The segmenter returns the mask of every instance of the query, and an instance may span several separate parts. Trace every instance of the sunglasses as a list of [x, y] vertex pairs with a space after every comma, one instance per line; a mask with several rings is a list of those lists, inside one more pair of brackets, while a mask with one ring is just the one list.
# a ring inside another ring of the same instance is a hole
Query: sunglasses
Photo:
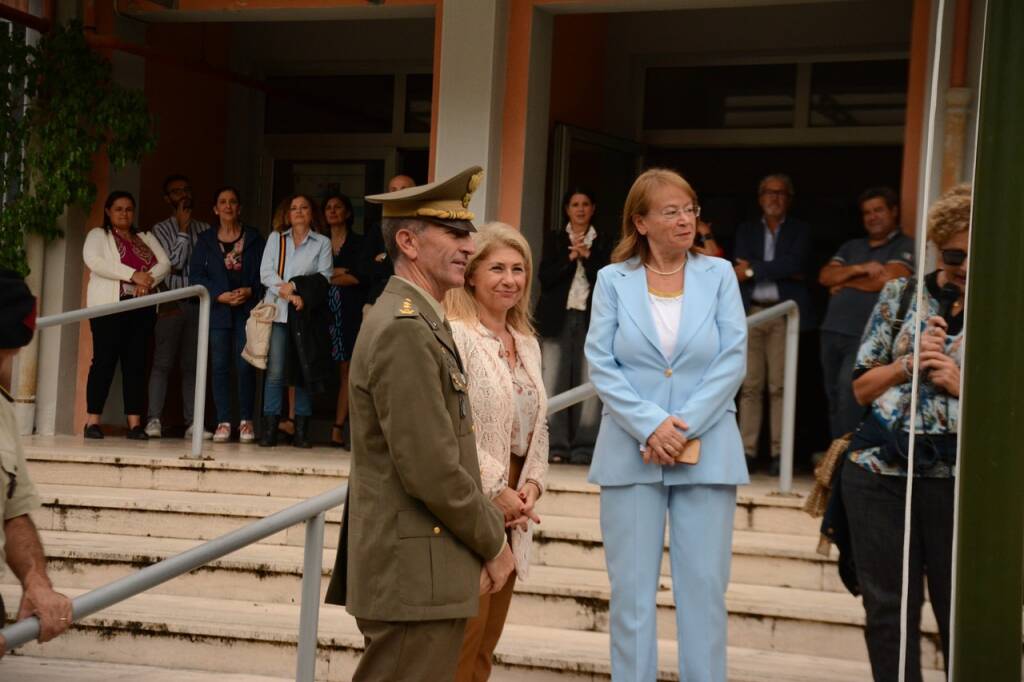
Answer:
[[948, 249], [940, 251], [943, 263], [950, 266], [960, 266], [965, 262], [968, 256], [967, 250], [959, 249]]

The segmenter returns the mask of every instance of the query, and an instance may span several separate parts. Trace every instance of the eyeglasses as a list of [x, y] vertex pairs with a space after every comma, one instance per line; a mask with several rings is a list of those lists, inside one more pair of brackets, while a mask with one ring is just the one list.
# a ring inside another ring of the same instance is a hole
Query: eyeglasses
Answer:
[[166, 192], [170, 196], [176, 196], [186, 194], [192, 194], [192, 186], [185, 186], [183, 187], [177, 187], [171, 188]]
[[960, 266], [965, 262], [968, 256], [968, 252], [962, 249], [946, 249], [941, 251], [941, 255], [943, 263], [950, 266]]
[[781, 198], [789, 197], [790, 193], [786, 190], [765, 189], [760, 191], [760, 195], [765, 196], [771, 196]]
[[670, 221], [676, 220], [682, 215], [691, 218], [699, 217], [701, 211], [700, 206], [695, 206], [691, 205], [682, 208], [672, 207], [666, 209], [660, 212], [660, 216], [664, 219]]

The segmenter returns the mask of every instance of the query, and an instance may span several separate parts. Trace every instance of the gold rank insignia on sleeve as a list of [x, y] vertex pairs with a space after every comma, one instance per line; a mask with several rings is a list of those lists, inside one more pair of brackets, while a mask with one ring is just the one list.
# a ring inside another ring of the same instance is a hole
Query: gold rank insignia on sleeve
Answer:
[[413, 304], [412, 300], [409, 298], [405, 298], [402, 303], [398, 311], [397, 316], [402, 317], [418, 316], [418, 313]]

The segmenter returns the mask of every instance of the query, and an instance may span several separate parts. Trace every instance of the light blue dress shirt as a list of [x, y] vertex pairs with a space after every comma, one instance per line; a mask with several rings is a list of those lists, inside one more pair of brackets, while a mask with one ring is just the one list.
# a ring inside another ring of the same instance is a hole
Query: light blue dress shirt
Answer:
[[267, 240], [260, 268], [260, 280], [267, 289], [264, 301], [276, 305], [278, 312], [273, 322], [286, 323], [288, 318], [288, 301], [278, 295], [278, 287], [297, 276], [319, 273], [329, 281], [333, 270], [333, 260], [330, 239], [323, 235], [310, 231], [302, 242], [296, 246], [290, 230], [283, 233], [286, 247], [284, 277], [279, 276], [277, 272], [279, 263], [281, 239], [280, 235], [272, 234]]

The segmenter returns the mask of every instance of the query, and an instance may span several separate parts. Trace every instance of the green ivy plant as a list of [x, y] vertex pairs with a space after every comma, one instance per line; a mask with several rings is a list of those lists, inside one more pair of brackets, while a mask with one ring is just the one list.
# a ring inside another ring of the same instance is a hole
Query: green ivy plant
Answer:
[[138, 161], [156, 146], [153, 121], [141, 92], [125, 88], [113, 82], [111, 63], [90, 49], [79, 21], [53, 27], [35, 46], [27, 46], [15, 30], [0, 30], [0, 77], [0, 197], [4, 198], [0, 221], [0, 266], [26, 274], [25, 235], [32, 232], [50, 240], [63, 236], [56, 222], [69, 205], [91, 206], [97, 190], [89, 179], [96, 154], [103, 149], [114, 168]]

